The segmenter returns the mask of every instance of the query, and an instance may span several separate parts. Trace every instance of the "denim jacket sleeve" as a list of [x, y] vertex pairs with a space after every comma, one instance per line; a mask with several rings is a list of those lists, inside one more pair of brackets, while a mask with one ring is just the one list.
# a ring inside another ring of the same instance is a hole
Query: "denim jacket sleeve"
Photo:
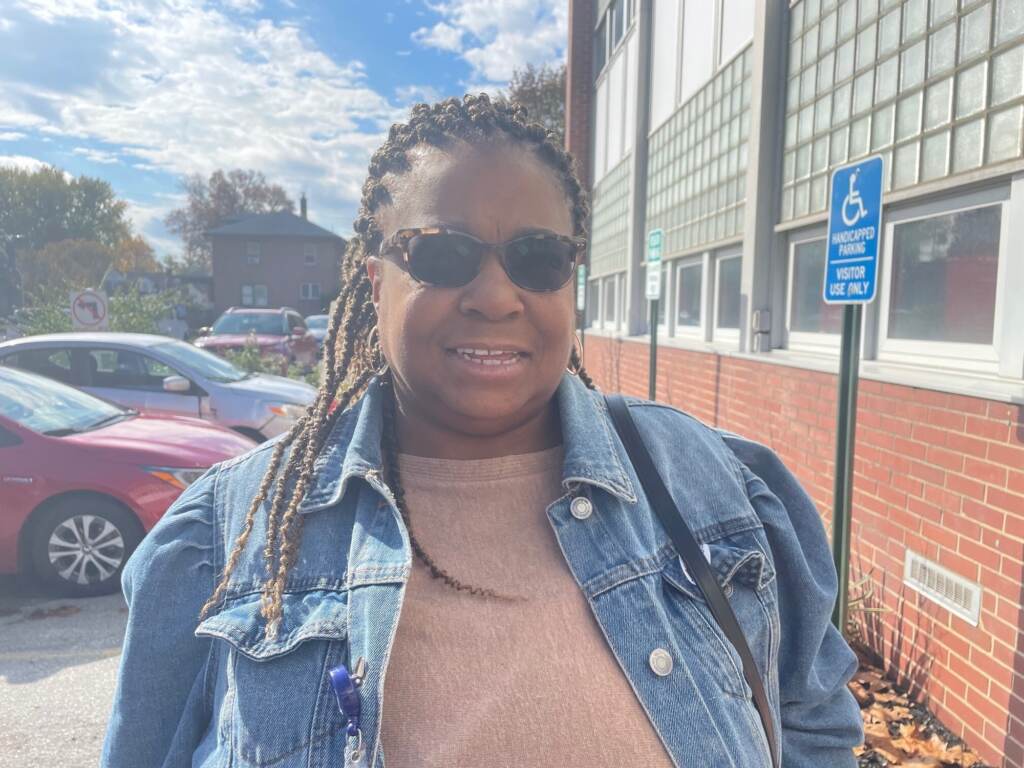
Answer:
[[121, 578], [129, 613], [113, 707], [106, 734], [101, 761], [102, 768], [191, 766], [192, 751], [204, 732], [209, 716], [205, 676], [211, 640], [193, 635], [201, 607], [214, 588], [213, 493], [218, 469], [214, 467], [185, 491], [144, 539], [127, 563]]
[[781, 634], [779, 653], [779, 682], [783, 768], [854, 768], [856, 761], [851, 749], [863, 741], [863, 725], [858, 705], [846, 685], [857, 669], [857, 658], [830, 619], [837, 593], [837, 576], [824, 527], [814, 503], [776, 455], [766, 447], [729, 434], [722, 435], [742, 464], [748, 495], [765, 528], [776, 568]]

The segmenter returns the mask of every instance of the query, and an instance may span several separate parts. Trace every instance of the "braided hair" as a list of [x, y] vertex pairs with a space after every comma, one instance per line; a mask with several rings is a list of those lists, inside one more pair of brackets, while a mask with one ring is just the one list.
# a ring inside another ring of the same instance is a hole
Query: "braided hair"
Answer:
[[[203, 618], [222, 600], [266, 499], [271, 498], [266, 520], [266, 541], [262, 544], [267, 577], [262, 586], [261, 612], [267, 622], [267, 636], [275, 636], [282, 613], [282, 599], [288, 574], [296, 558], [300, 542], [303, 517], [296, 512], [313, 479], [315, 460], [340, 415], [362, 396], [375, 375], [386, 368], [377, 330], [377, 317], [365, 261], [378, 251], [383, 237], [373, 215], [391, 199], [384, 177], [401, 175], [411, 169], [409, 150], [422, 144], [444, 149], [459, 141], [477, 145], [499, 139], [532, 149], [541, 161], [555, 170], [561, 179], [571, 208], [575, 236], [585, 236], [588, 211], [587, 197], [574, 170], [574, 163], [555, 134], [528, 120], [525, 108], [479, 94], [413, 106], [408, 123], [392, 125], [385, 143], [372, 155], [352, 238], [341, 265], [341, 292], [331, 308], [325, 341], [322, 380], [315, 401], [276, 445], [219, 582], [200, 612]], [[413, 552], [429, 569], [431, 575], [457, 590], [484, 597], [500, 597], [491, 591], [463, 584], [438, 566], [423, 549], [413, 533], [398, 472], [394, 393], [390, 376], [385, 373], [380, 382], [391, 389], [385, 400], [382, 448], [385, 478], [408, 530]], [[574, 347], [568, 367], [589, 387], [594, 387]]]

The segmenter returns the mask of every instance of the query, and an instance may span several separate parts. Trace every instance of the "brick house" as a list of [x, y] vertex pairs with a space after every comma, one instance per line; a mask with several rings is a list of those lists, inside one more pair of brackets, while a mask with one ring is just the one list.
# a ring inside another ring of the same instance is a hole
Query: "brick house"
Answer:
[[650, 304], [645, 297], [645, 244], [650, 230], [662, 229], [662, 296], [658, 306], [657, 397], [713, 424], [767, 444], [795, 471], [828, 525], [831, 521], [840, 314], [822, 301], [829, 178], [833, 168], [877, 153], [885, 166], [878, 297], [865, 308], [853, 490], [851, 583], [866, 578], [877, 613], [860, 616], [862, 637], [884, 663], [989, 763], [1004, 768], [1024, 767], [1024, 301], [1024, 131], [1024, 23], [1018, 0], [944, 2], [825, 0], [570, 0], [566, 138], [593, 201], [584, 318], [584, 363], [602, 388], [647, 396]]
[[207, 231], [212, 247], [213, 298], [217, 314], [232, 306], [274, 307], [289, 306], [306, 315], [326, 312], [330, 300], [338, 294], [340, 286], [340, 263], [346, 244], [344, 239], [308, 220], [306, 200], [303, 196], [299, 216], [287, 211], [245, 216], [228, 220]]

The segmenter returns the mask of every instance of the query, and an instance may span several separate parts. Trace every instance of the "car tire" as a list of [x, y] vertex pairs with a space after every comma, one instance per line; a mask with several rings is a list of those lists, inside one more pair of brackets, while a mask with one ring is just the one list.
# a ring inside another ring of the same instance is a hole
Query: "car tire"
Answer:
[[66, 498], [54, 504], [35, 519], [29, 536], [30, 560], [35, 576], [50, 592], [66, 597], [85, 597], [112, 593], [119, 590], [121, 573], [128, 558], [142, 540], [144, 531], [137, 518], [129, 511], [111, 499], [85, 495]]

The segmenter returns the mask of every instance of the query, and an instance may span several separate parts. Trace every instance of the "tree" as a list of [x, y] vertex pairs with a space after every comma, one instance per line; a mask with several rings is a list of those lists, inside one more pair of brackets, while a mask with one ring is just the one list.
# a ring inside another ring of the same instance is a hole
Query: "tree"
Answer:
[[206, 181], [197, 173], [182, 178], [181, 187], [187, 198], [185, 205], [170, 212], [163, 221], [168, 229], [181, 237], [184, 247], [184, 261], [187, 268], [196, 271], [211, 271], [210, 244], [205, 235], [206, 231], [226, 219], [240, 215], [268, 213], [284, 210], [294, 211], [294, 204], [281, 186], [268, 183], [263, 174], [253, 170], [236, 169], [226, 172], [217, 169]]
[[109, 247], [130, 236], [132, 229], [127, 216], [127, 203], [117, 198], [108, 182], [86, 176], [71, 177], [53, 166], [45, 166], [33, 171], [6, 167], [0, 168], [0, 238], [6, 237], [17, 241], [17, 251], [35, 251], [47, 244], [63, 240], [93, 240]]
[[152, 248], [141, 236], [131, 236], [117, 244], [113, 250], [113, 267], [122, 272], [140, 271], [145, 272], [154, 272], [159, 270], [159, 266]]
[[94, 240], [69, 239], [47, 244], [35, 251], [18, 250], [17, 264], [25, 292], [31, 295], [38, 293], [41, 289], [51, 287], [65, 293], [72, 288], [98, 288], [104, 274], [114, 261], [114, 253], [112, 249]]
[[551, 67], [547, 66], [537, 67], [528, 63], [524, 69], [514, 69], [507, 93], [501, 92], [501, 98], [526, 107], [530, 120], [541, 123], [547, 129], [555, 132], [560, 140], [564, 140], [566, 72], [565, 64]]

